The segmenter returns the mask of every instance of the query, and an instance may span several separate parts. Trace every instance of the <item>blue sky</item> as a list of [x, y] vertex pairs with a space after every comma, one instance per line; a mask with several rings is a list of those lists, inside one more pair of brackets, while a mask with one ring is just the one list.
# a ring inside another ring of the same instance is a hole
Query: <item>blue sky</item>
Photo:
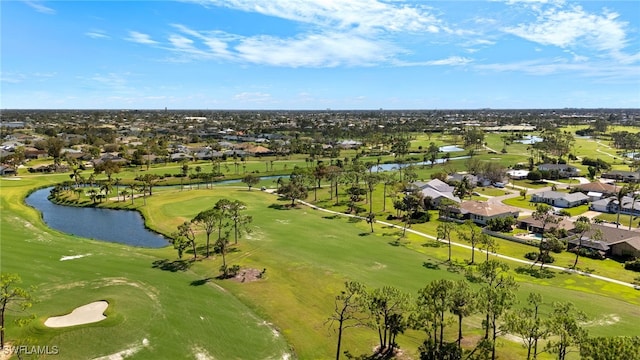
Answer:
[[0, 108], [9, 109], [281, 109], [434, 109], [607, 107], [640, 108], [640, 1], [585, 1], [519, 0], [490, 1], [308, 0], [78, 1], [0, 1], [1, 31]]

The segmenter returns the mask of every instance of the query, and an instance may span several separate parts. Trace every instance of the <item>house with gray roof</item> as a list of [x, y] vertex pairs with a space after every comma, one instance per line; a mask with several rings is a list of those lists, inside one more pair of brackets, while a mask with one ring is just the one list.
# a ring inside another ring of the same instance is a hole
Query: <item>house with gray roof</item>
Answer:
[[531, 198], [531, 202], [538, 203], [545, 203], [552, 206], [556, 207], [569, 208], [577, 206], [588, 203], [590, 197], [580, 192], [570, 193], [566, 193], [554, 191], [546, 191], [538, 193], [534, 193]]
[[640, 199], [636, 198], [634, 201], [634, 198], [630, 196], [626, 196], [622, 198], [622, 206], [620, 207], [619, 202], [616, 197], [611, 197], [592, 202], [590, 206], [590, 210], [609, 213], [618, 213], [618, 209], [620, 208], [620, 214], [624, 214], [636, 216], [640, 215]]
[[411, 184], [412, 187], [415, 188], [421, 192], [423, 197], [425, 200], [430, 199], [431, 205], [425, 204], [425, 208], [435, 207], [439, 206], [442, 199], [449, 199], [459, 204], [461, 201], [458, 197], [453, 194], [454, 189], [453, 187], [438, 179], [434, 179], [428, 182], [417, 181]]
[[565, 164], [542, 164], [538, 166], [538, 170], [542, 171], [557, 172], [558, 176], [564, 178], [579, 176], [580, 170], [576, 167], [571, 165]]
[[[579, 239], [573, 239], [569, 241], [571, 247], [580, 246], [603, 252], [604, 254], [614, 256], [625, 258], [634, 257], [640, 257], [640, 233], [636, 231], [631, 231], [625, 228], [619, 228], [598, 224], [591, 224], [591, 229], [585, 235], [580, 245]], [[598, 235], [596, 238], [596, 232]]]

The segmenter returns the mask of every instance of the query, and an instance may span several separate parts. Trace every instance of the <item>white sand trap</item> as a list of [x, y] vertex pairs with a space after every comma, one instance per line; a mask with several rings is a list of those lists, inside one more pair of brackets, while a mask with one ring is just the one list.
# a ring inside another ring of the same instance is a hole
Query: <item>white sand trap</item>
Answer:
[[60, 260], [61, 261], [73, 260], [76, 259], [92, 255], [90, 254], [82, 254], [82, 255], [64, 256], [61, 257]]
[[104, 301], [97, 301], [95, 302], [81, 306], [75, 309], [69, 314], [63, 316], [51, 317], [45, 321], [44, 325], [48, 327], [55, 328], [66, 327], [85, 324], [94, 323], [106, 319], [106, 316], [102, 315], [108, 306], [108, 302]]

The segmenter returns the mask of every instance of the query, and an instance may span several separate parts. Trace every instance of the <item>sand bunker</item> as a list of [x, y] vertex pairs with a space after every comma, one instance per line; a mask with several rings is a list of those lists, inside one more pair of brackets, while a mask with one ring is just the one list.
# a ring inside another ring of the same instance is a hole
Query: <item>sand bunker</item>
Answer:
[[108, 302], [104, 301], [97, 301], [95, 302], [81, 306], [75, 309], [69, 314], [63, 316], [51, 317], [45, 321], [44, 325], [48, 327], [55, 328], [66, 327], [85, 324], [94, 323], [106, 319], [106, 316], [102, 315], [108, 306]]
[[92, 255], [90, 254], [82, 254], [80, 255], [66, 256], [62, 256], [60, 259], [60, 261], [65, 261], [77, 259], [81, 258]]

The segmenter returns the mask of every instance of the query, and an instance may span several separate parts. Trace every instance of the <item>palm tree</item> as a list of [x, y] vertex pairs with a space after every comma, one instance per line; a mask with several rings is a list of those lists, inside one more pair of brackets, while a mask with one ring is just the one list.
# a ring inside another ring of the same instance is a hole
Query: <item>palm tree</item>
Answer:
[[138, 188], [136, 184], [132, 182], [132, 183], [128, 185], [129, 193], [131, 196], [131, 202], [132, 206], [134, 204], [135, 192], [137, 189]]
[[367, 186], [367, 189], [369, 193], [369, 213], [372, 213], [373, 198], [373, 193], [377, 184], [380, 182], [380, 178], [378, 174], [374, 174], [370, 173], [364, 177], [365, 182]]
[[200, 167], [199, 165], [195, 167], [197, 183], [197, 189], [199, 189], [200, 178], [200, 174], [202, 170], [201, 165]]
[[625, 184], [627, 185], [622, 186], [619, 191], [615, 194], [615, 201], [617, 201], [617, 213], [616, 228], [618, 228], [620, 224], [620, 214], [623, 207], [627, 203], [623, 204], [624, 197], [625, 198], [629, 192], [630, 192], [631, 188], [629, 184]]
[[631, 203], [631, 207], [629, 217], [630, 217], [629, 222], [629, 230], [631, 230], [632, 226], [632, 224], [635, 212], [635, 203], [639, 198], [640, 200], [640, 194], [636, 193], [638, 189], [638, 184], [633, 184], [631, 185], [630, 186], [630, 192], [632, 199]]
[[368, 224], [369, 222], [372, 234], [374, 232], [374, 228], [373, 225], [376, 221], [375, 217], [377, 216], [373, 213], [371, 212], [367, 215], [366, 220]]
[[[118, 198], [118, 202], [119, 200], [119, 194], [120, 196], [119, 186], [121, 183], [122, 178], [117, 178], [117, 176], [114, 180], [114, 184], [116, 187], [116, 194]], [[124, 201], [124, 198], [123, 199]]]
[[[118, 194], [122, 196], [123, 197], [123, 201], [127, 200], [126, 199], [126, 196], [130, 193], [125, 189], [121, 191]], [[119, 200], [119, 197], [118, 198]]]
[[94, 189], [90, 189], [88, 192], [88, 194], [90, 198], [94, 204], [96, 203], [97, 193], [98, 192]]
[[100, 188], [100, 191], [104, 193], [105, 197], [112, 191], [112, 183], [109, 181], [107, 181], [103, 183]]

